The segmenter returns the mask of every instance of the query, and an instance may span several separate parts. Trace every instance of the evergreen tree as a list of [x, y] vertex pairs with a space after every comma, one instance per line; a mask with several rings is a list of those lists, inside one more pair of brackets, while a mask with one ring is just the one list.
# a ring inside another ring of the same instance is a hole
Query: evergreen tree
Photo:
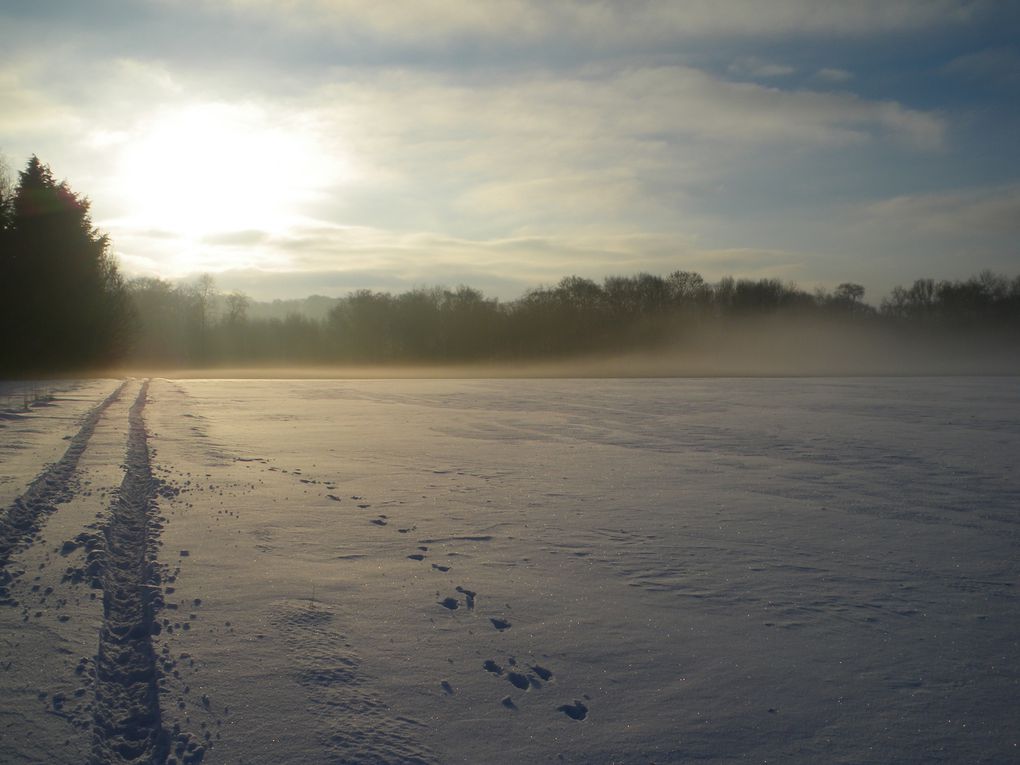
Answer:
[[88, 200], [74, 193], [65, 182], [56, 182], [49, 167], [33, 155], [20, 175], [0, 244], [0, 313], [7, 337], [0, 350], [0, 370], [10, 375], [89, 367], [111, 360], [123, 346], [128, 304], [122, 279], [108, 251], [109, 239], [92, 225]]

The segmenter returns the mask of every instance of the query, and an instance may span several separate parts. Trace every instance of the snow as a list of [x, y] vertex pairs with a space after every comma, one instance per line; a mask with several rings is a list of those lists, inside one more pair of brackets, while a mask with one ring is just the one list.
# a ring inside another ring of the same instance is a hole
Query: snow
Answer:
[[[143, 413], [153, 474], [164, 481], [150, 499], [155, 556], [152, 644], [165, 753], [178, 762], [516, 763], [817, 762], [1020, 762], [1019, 478], [1020, 388], [1017, 378], [939, 378], [551, 380], [151, 380]], [[0, 611], [0, 761], [80, 763], [109, 732], [112, 703], [97, 674], [104, 592], [64, 574], [89, 565], [87, 543], [65, 550], [78, 533], [107, 534], [128, 461], [129, 411], [143, 383], [133, 379], [101, 415], [80, 459], [67, 498], [40, 515], [39, 537], [17, 548], [8, 564], [10, 605]], [[118, 387], [109, 380], [86, 382], [0, 430], [1, 473], [19, 493], [62, 454], [86, 412]]]
[[[50, 381], [7, 383], [0, 381], [0, 508], [6, 508], [25, 491], [42, 465], [54, 462], [65, 452], [66, 442], [77, 429], [77, 421], [100, 398], [112, 392], [116, 385], [111, 380], [90, 380], [86, 381]], [[59, 395], [60, 407], [45, 399], [46, 394]], [[41, 400], [32, 403], [34, 394], [40, 394]]]

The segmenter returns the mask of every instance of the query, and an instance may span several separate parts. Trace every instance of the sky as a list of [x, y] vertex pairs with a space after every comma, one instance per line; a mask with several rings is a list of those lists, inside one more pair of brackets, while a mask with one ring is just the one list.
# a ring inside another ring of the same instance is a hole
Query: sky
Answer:
[[0, 150], [15, 175], [33, 153], [91, 202], [94, 222], [108, 234], [124, 275], [187, 279], [210, 272], [222, 290], [241, 290], [257, 299], [466, 284], [507, 300], [571, 274], [589, 278], [692, 269], [711, 281], [727, 276], [780, 279], [810, 289], [851, 281], [865, 285], [869, 303], [916, 278], [964, 279], [985, 269], [1020, 276], [1020, 3], [1013, 0], [690, 0], [686, 2], [554, 0], [3, 0], [0, 11]]

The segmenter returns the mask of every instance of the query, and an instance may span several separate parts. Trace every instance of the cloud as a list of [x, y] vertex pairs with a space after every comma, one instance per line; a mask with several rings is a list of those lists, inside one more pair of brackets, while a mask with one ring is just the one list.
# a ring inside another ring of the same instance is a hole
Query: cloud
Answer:
[[357, 150], [399, 174], [401, 166], [416, 174], [418, 161], [429, 155], [431, 168], [447, 167], [469, 182], [494, 173], [501, 183], [544, 180], [551, 174], [575, 178], [594, 167], [611, 168], [616, 179], [673, 161], [683, 163], [706, 144], [720, 145], [727, 152], [770, 146], [834, 148], [890, 137], [915, 149], [930, 150], [943, 146], [946, 125], [939, 115], [909, 108], [896, 102], [864, 99], [853, 94], [803, 90], [793, 91], [722, 79], [692, 67], [666, 66], [604, 71], [581, 71], [568, 76], [528, 76], [478, 87], [434, 74], [390, 71], [339, 82], [316, 92], [309, 100], [323, 104], [324, 121], [350, 126]]
[[820, 80], [831, 83], [844, 83], [853, 79], [854, 75], [850, 72], [844, 69], [834, 68], [822, 68], [815, 73], [815, 77]]
[[269, 235], [265, 231], [251, 230], [240, 230], [242, 231], [226, 232], [213, 234], [202, 237], [202, 243], [210, 245], [245, 246], [249, 246], [261, 244], [265, 242], [269, 239]]
[[[356, 284], [358, 274], [390, 273], [393, 284], [411, 285], [443, 280], [498, 285], [502, 296], [575, 272], [592, 277], [646, 270], [663, 273], [675, 267], [697, 267], [716, 279], [724, 267], [743, 275], [778, 273], [802, 279], [813, 260], [770, 246], [753, 247], [754, 237], [724, 241], [726, 248], [696, 243], [694, 234], [706, 229], [706, 203], [728, 179], [737, 184], [761, 158], [816, 152], [822, 155], [888, 141], [927, 151], [943, 146], [944, 124], [940, 116], [846, 93], [783, 89], [725, 79], [690, 66], [587, 68], [569, 73], [527, 72], [492, 82], [403, 69], [337, 71], [334, 83], [295, 95], [286, 106], [287, 121], [309, 127], [324, 155], [350, 155], [358, 178], [321, 196], [286, 233], [250, 227], [205, 235], [196, 240], [164, 241], [108, 219], [116, 248], [134, 273], [151, 273], [160, 261], [168, 274], [234, 270], [349, 274], [345, 284]], [[270, 114], [281, 107], [266, 99], [250, 107]], [[132, 79], [151, 76], [146, 69], [118, 67]], [[187, 89], [187, 82], [176, 77], [166, 90]], [[287, 157], [260, 157], [261, 162], [287, 161]], [[632, 236], [641, 230], [662, 232], [654, 236]], [[715, 214], [715, 230], [725, 229]]]
[[796, 70], [790, 66], [767, 61], [756, 57], [743, 57], [731, 63], [728, 68], [729, 72], [739, 77], [756, 78], [773, 78], [787, 76], [793, 74]]
[[[471, 239], [426, 231], [399, 233], [375, 228], [312, 224], [285, 235], [249, 232], [253, 245], [203, 243], [202, 256], [185, 269], [168, 275], [180, 277], [207, 270], [225, 287], [244, 290], [256, 297], [298, 297], [312, 293], [339, 295], [358, 288], [403, 291], [425, 285], [454, 286], [465, 282], [503, 300], [518, 297], [531, 286], [555, 284], [564, 276], [573, 274], [595, 279], [613, 275], [647, 272], [664, 275], [678, 269], [699, 271], [711, 281], [727, 275], [801, 278], [811, 257], [803, 253], [747, 248], [714, 249], [699, 246], [693, 237], [677, 234], [570, 234]], [[125, 258], [125, 267], [129, 276], [153, 274], [151, 259]]]
[[552, 4], [539, 0], [423, 0], [413, 3], [387, 0], [365, 3], [355, 0], [294, 0], [284, 4], [269, 0], [233, 0], [225, 6], [245, 15], [274, 19], [275, 23], [306, 33], [328, 34], [338, 41], [364, 41], [400, 43], [418, 48], [434, 48], [468, 40], [506, 47], [523, 47], [552, 42], [569, 45], [579, 42], [600, 50], [711, 37], [729, 37], [821, 35], [851, 37], [910, 31], [969, 22], [980, 9], [968, 0], [862, 0], [852, 3], [827, 0], [730, 0], [726, 2], [653, 0], [638, 3], [622, 1], [593, 3], [576, 0]]
[[593, 218], [607, 220], [634, 214], [635, 210], [648, 204], [633, 173], [624, 168], [608, 169], [597, 172], [572, 174], [566, 173], [543, 177], [511, 179], [494, 179], [471, 187], [457, 198], [458, 208], [470, 214], [500, 216], [512, 223], [526, 210], [530, 225], [548, 223], [552, 220], [591, 222]]
[[0, 103], [4, 104], [0, 112], [0, 135], [7, 140], [19, 141], [42, 134], [78, 129], [80, 125], [73, 110], [34, 85], [31, 81], [31, 72], [22, 67], [0, 68]]
[[875, 224], [893, 226], [905, 234], [931, 239], [943, 240], [948, 237], [958, 241], [993, 240], [1020, 241], [1020, 185], [1011, 185], [922, 194], [899, 196], [868, 205], [863, 210], [865, 217]]
[[740, 277], [775, 276], [785, 275], [792, 277], [800, 272], [806, 260], [810, 260], [810, 256], [803, 253], [798, 253], [782, 250], [770, 250], [751, 248], [732, 248], [728, 249], [706, 250], [698, 252], [691, 260], [694, 266], [714, 276], [735, 274]]
[[986, 49], [956, 57], [943, 67], [947, 73], [970, 80], [983, 82], [987, 84], [1014, 86], [1020, 85], [1020, 53], [1011, 48], [1000, 47]]

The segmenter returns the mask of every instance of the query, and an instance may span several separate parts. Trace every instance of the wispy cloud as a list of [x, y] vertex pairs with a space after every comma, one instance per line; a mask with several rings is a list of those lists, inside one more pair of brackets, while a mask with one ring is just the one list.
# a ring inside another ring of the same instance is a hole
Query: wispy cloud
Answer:
[[0, 103], [4, 104], [0, 112], [0, 136], [17, 140], [51, 132], [61, 132], [80, 128], [75, 112], [30, 81], [25, 72], [16, 67], [0, 68]]
[[[566, 275], [574, 274], [596, 279], [615, 274], [628, 274], [644, 271], [664, 275], [676, 269], [696, 270], [712, 281], [727, 275], [779, 277], [792, 280], [810, 277], [811, 254], [786, 251], [745, 248], [714, 249], [700, 246], [695, 237], [678, 234], [570, 234], [472, 239], [425, 231], [402, 234], [370, 227], [311, 224], [282, 235], [244, 230], [203, 242], [197, 252], [190, 252], [188, 266], [170, 274], [178, 278], [197, 271], [211, 272], [225, 288], [243, 288], [258, 297], [296, 296], [329, 288], [338, 293], [363, 288], [404, 291], [418, 286], [469, 283], [503, 299], [515, 298], [534, 285], [553, 285]], [[143, 273], [156, 262], [128, 259]], [[215, 252], [224, 248], [236, 251], [228, 259]], [[287, 285], [301, 285], [297, 291], [280, 291]], [[322, 286], [313, 289], [314, 279]]]
[[794, 67], [779, 63], [769, 61], [755, 57], [743, 57], [729, 64], [728, 71], [737, 77], [744, 78], [756, 78], [760, 79], [769, 78], [784, 77], [792, 74], [796, 71]]
[[721, 79], [694, 68], [672, 66], [550, 78], [528, 78], [479, 88], [431, 75], [402, 72], [382, 73], [368, 81], [336, 84], [313, 96], [313, 100], [330, 104], [323, 121], [346, 125], [355, 151], [390, 177], [453, 185], [459, 202], [481, 212], [546, 209], [558, 198], [568, 215], [587, 199], [591, 213], [601, 217], [611, 206], [623, 211], [645, 187], [667, 173], [694, 190], [725, 172], [735, 156], [766, 147], [803, 151], [808, 147], [823, 150], [889, 140], [924, 152], [944, 146], [946, 129], [943, 117], [888, 101], [872, 101], [852, 94], [785, 90]]
[[843, 83], [848, 82], [853, 79], [853, 74], [845, 69], [825, 67], [820, 69], [815, 73], [815, 77], [822, 81], [832, 83]]
[[1010, 48], [996, 47], [969, 53], [956, 57], [946, 64], [944, 69], [947, 73], [968, 79], [994, 85], [1007, 85], [1016, 86], [1020, 85], [1020, 52]]
[[[324, 118], [364, 133], [364, 148], [371, 154], [373, 144], [382, 155], [394, 148], [386, 143], [399, 143], [404, 153], [430, 146], [438, 150], [453, 147], [466, 178], [487, 163], [527, 169], [531, 165], [549, 169], [563, 165], [551, 155], [563, 157], [567, 164], [579, 157], [600, 165], [614, 162], [614, 156], [593, 152], [591, 143], [609, 139], [625, 142], [638, 140], [651, 145], [672, 139], [716, 142], [732, 148], [784, 145], [831, 147], [890, 137], [920, 150], [940, 148], [946, 135], [943, 117], [890, 101], [869, 100], [850, 93], [781, 90], [752, 83], [728, 81], [691, 67], [666, 66], [550, 77], [539, 76], [477, 87], [434, 75], [397, 71], [379, 73], [369, 79], [337, 83], [313, 94], [308, 100], [323, 103]], [[514, 143], [501, 153], [492, 141], [501, 137]], [[485, 151], [470, 151], [471, 144]]]
[[875, 223], [896, 227], [905, 233], [930, 239], [942, 239], [948, 237], [959, 240], [1012, 238], [1014, 242], [1020, 241], [1020, 185], [1012, 185], [898, 196], [865, 206], [864, 213]]
[[979, 4], [962, 0], [860, 0], [851, 4], [834, 0], [728, 0], [724, 2], [649, 0], [639, 3], [621, 1], [594, 3], [572, 0], [552, 4], [538, 0], [423, 0], [410, 4], [393, 0], [364, 3], [357, 0], [293, 0], [285, 4], [266, 0], [228, 0], [227, 6], [269, 16], [296, 29], [331, 34], [344, 40], [361, 39], [400, 41], [418, 46], [447, 45], [458, 40], [496, 40], [501, 45], [531, 45], [553, 41], [584, 41], [598, 48], [708, 37], [732, 37], [829, 34], [842, 37], [906, 31], [966, 22], [980, 11]]

